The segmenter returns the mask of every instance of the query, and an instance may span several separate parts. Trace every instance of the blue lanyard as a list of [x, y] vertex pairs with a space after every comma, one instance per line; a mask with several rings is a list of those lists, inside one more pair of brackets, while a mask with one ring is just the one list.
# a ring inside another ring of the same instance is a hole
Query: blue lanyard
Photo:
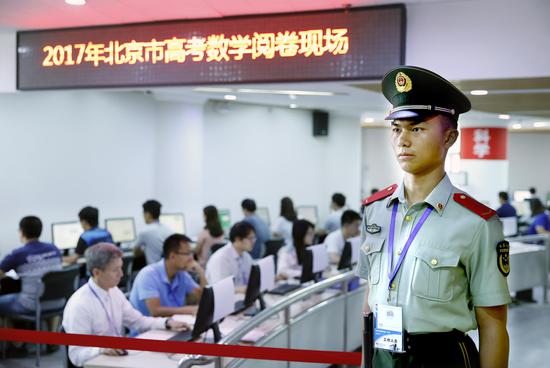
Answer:
[[115, 335], [115, 336], [119, 336], [118, 330], [116, 329], [115, 325], [112, 320], [110, 315], [107, 310], [106, 306], [104, 304], [101, 299], [89, 284], [88, 285], [89, 288], [93, 294], [97, 299], [101, 305], [105, 312], [111, 328], [112, 328]]
[[413, 241], [433, 209], [432, 207], [429, 207], [425, 210], [420, 219], [413, 229], [406, 242], [404, 246], [401, 254], [394, 269], [393, 267], [394, 245], [394, 240], [395, 224], [398, 207], [399, 203], [395, 201], [393, 206], [390, 226], [389, 239], [388, 273], [389, 280], [389, 284], [388, 289], [391, 290], [393, 282]]

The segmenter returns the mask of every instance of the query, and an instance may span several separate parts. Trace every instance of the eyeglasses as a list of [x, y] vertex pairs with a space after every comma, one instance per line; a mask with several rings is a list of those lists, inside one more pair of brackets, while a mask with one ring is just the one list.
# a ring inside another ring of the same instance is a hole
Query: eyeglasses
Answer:
[[256, 236], [249, 236], [245, 238], [248, 239], [252, 241], [252, 242], [256, 242], [257, 238]]
[[192, 255], [192, 252], [176, 252], [176, 254], [181, 255], [188, 256]]

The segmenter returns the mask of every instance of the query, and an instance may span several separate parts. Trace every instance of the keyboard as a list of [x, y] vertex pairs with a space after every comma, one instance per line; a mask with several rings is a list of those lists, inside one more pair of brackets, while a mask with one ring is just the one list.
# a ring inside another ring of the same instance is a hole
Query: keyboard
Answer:
[[167, 340], [176, 341], [181, 341], [185, 342], [193, 340], [192, 339], [192, 330], [184, 330], [186, 331], [181, 331], [177, 333], [169, 339]]
[[276, 295], [285, 295], [291, 292], [300, 288], [302, 286], [299, 284], [290, 284], [286, 283], [288, 284], [283, 284], [269, 291], [268, 293]]

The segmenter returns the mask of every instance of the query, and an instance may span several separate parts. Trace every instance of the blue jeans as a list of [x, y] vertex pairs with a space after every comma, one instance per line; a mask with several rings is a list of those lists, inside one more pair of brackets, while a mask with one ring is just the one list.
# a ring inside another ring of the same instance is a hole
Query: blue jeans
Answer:
[[18, 299], [19, 295], [18, 293], [11, 293], [13, 294], [8, 294], [0, 296], [0, 316], [8, 316], [14, 314], [29, 313], [33, 311], [29, 310], [22, 305], [20, 303]]

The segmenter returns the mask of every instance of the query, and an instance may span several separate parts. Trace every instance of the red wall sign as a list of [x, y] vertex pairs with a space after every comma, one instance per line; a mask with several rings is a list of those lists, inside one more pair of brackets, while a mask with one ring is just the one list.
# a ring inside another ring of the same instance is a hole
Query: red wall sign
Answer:
[[495, 160], [507, 160], [507, 145], [508, 133], [506, 128], [484, 127], [477, 127], [475, 128], [461, 128], [461, 150], [460, 155], [462, 159]]

